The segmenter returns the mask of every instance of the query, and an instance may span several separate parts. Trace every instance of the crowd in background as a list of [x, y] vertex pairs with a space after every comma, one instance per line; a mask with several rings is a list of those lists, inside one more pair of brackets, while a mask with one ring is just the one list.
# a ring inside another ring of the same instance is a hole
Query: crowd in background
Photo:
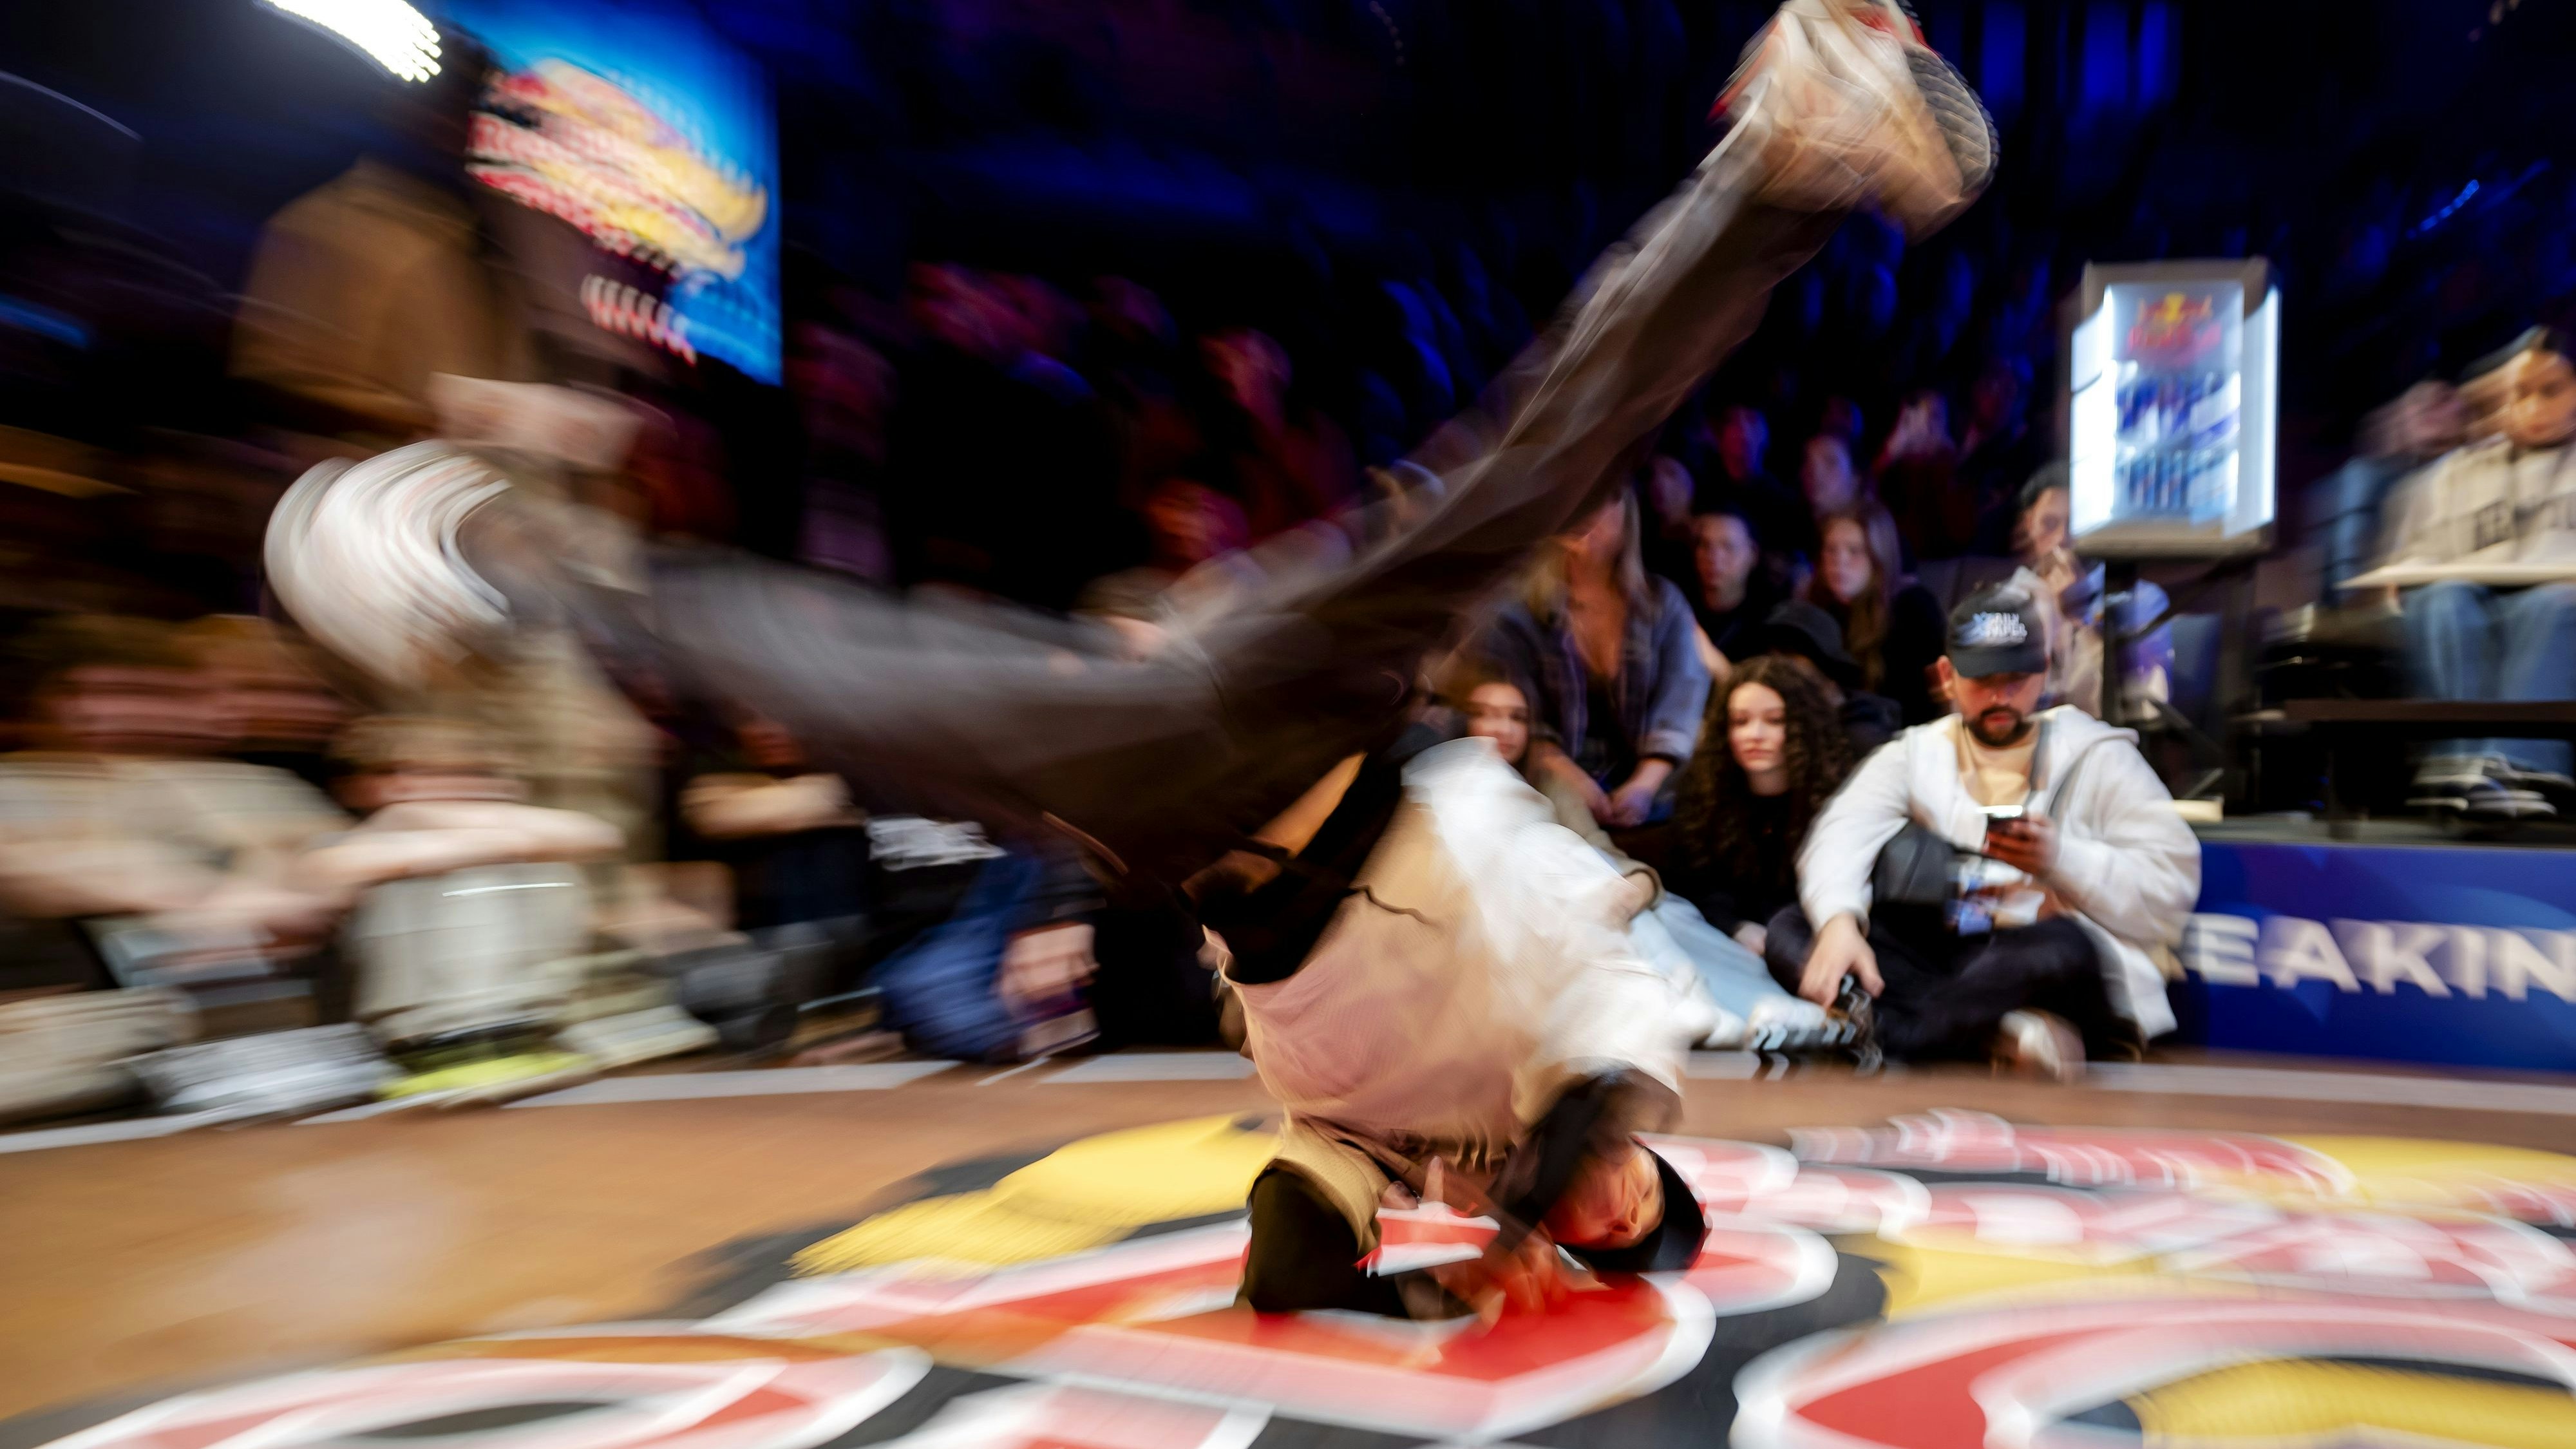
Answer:
[[[707, 1045], [786, 1052], [816, 1002], [866, 1001], [866, 1046], [993, 1060], [1089, 1046], [1210, 1041], [1221, 1031], [1198, 934], [1180, 912], [1107, 908], [1069, 857], [987, 839], [970, 823], [872, 816], [771, 722], [729, 716], [713, 734], [630, 708], [565, 639], [538, 643], [505, 680], [436, 699], [385, 699], [260, 610], [256, 485], [243, 488], [236, 536], [210, 548], [206, 583], [134, 588], [102, 566], [74, 610], [25, 609], [13, 644], [11, 754], [0, 766], [9, 991], [126, 986], [181, 991], [214, 1034], [354, 1020], [426, 1090], [463, 1091], [496, 1058], [538, 1080]], [[2066, 572], [2063, 499], [2027, 415], [2028, 364], [1995, 357], [1961, 394], [1956, 435], [1941, 391], [1920, 389], [1883, 436], [1849, 397], [1826, 398], [1807, 432], [1775, 442], [1764, 408], [1713, 387], [1649, 441], [1628, 487], [1534, 568], [1456, 665], [1483, 672], [1520, 718], [1515, 760], [1586, 837], [1683, 872], [1651, 931], [1675, 962], [1758, 949], [1792, 822], [1760, 795], [1741, 818], [1710, 771], [1711, 680], [1757, 681], [1830, 721], [1838, 761], [1938, 713], [1942, 610], [1915, 571], [1950, 565], [1956, 588], [2025, 568]], [[1343, 548], [1367, 505], [1419, 502], [1427, 476], [1385, 446], [1414, 424], [1320, 407], [1279, 341], [1240, 324], [1186, 333], [1150, 288], [1116, 276], [1071, 283], [926, 262], [885, 302], [842, 287], [792, 329], [784, 397], [795, 405], [800, 505], [772, 548], [882, 590], [997, 598], [1096, 618], [1148, 648], [1161, 595], [1179, 585], [1222, 590], [1233, 555], [1282, 540]], [[219, 464], [277, 485], [295, 464], [473, 428], [450, 368], [604, 378], [633, 446], [544, 482], [659, 539], [739, 542], [757, 530], [713, 424], [677, 379], [597, 340], [547, 332], [453, 207], [417, 175], [370, 160], [282, 212], [261, 244], [227, 355], [257, 423]], [[1738, 1033], [1817, 1019], [1776, 986], [1712, 978]], [[438, 333], [381, 314], [377, 285], [391, 270], [443, 297]], [[1432, 697], [1463, 719], [1476, 691], [1449, 680]], [[1829, 783], [1804, 776], [1797, 809], [1810, 815]], [[174, 1007], [130, 1030], [170, 1038]], [[63, 563], [112, 564], [112, 546]]]
[[[132, 1086], [96, 1064], [181, 1038], [355, 1022], [425, 1094], [475, 1092], [508, 1060], [516, 1087], [684, 1050], [1014, 1058], [1091, 1046], [1209, 1042], [1225, 1030], [1196, 929], [1180, 912], [1107, 907], [1072, 860], [959, 823], [874, 815], [772, 722], [745, 715], [690, 729], [619, 698], [566, 638], [536, 638], [508, 676], [444, 699], [382, 698], [307, 644], [268, 606], [260, 542], [275, 499], [304, 468], [458, 430], [464, 407], [442, 376], [558, 384], [614, 409], [621, 446], [539, 484], [624, 518], [642, 537], [735, 544], [894, 592], [993, 598], [1093, 619], [1145, 650], [1167, 590], [1225, 588], [1232, 557], [1256, 545], [1349, 548], [1353, 510], [1418, 505], [1432, 481], [1405, 457], [1502, 371], [1595, 250], [1707, 140], [1672, 99], [1724, 73], [1720, 27], [1653, 5], [1579, 7], [1584, 47], [1651, 71], [1646, 87], [1523, 88], [1502, 111], [1521, 150], [1456, 144], [1434, 81], [1475, 67], [1414, 71], [1406, 134], [1494, 192], [1337, 248], [1306, 215], [1251, 267], [1047, 239], [902, 246], [893, 265], [839, 266], [791, 253], [781, 388], [593, 324], [556, 225], [474, 188], [461, 169], [469, 42], [442, 83], [385, 94], [367, 152], [269, 217], [220, 283], [153, 235], [46, 185], [9, 191], [0, 231], [0, 620], [9, 640], [0, 800], [0, 1001], [0, 1033], [80, 1018], [83, 1034], [0, 1061], [0, 1112], [81, 1110]], [[2069, 210], [2040, 183], [2021, 203], [2001, 192], [1928, 247], [1865, 215], [1782, 287], [1758, 335], [1642, 446], [1617, 497], [1543, 558], [1424, 691], [1450, 728], [1491, 736], [1567, 825], [1637, 872], [1640, 949], [1698, 975], [1743, 1042], [1817, 1028], [1820, 1004], [1766, 963], [1800, 843], [1858, 760], [1954, 707], [1942, 670], [1952, 609], [1998, 584], [2034, 600], [2049, 697], [2141, 725], [2208, 675], [2153, 629], [2166, 605], [2151, 583], [2118, 600], [2072, 542], [2054, 410], [2057, 299], [2073, 284]], [[2420, 495], [2556, 471], [2575, 394], [2558, 343], [2543, 337], [2475, 374], [2494, 407], [2465, 419], [2439, 389], [2410, 394], [2286, 532], [2313, 520], [2324, 584], [2369, 568]], [[2263, 249], [2322, 302], [2416, 286], [2400, 262], [2467, 202], [2422, 222], [2421, 179], [2371, 192], [2342, 234], [2290, 236], [2254, 206], [2090, 217], [2089, 240], [2128, 255]], [[2560, 589], [2495, 596], [2459, 588], [2402, 611], [2425, 694], [2549, 699], [2571, 692]], [[2427, 788], [2504, 815], [2545, 814], [2564, 752], [2464, 740], [2435, 757]], [[2576, 196], [2535, 171], [2461, 213], [2466, 227], [2565, 211]], [[2375, 381], [2427, 372], [2456, 340], [2429, 333], [2332, 361]], [[2547, 257], [2453, 279], [2461, 332], [2492, 320], [2502, 273], [2555, 274]], [[1523, 162], [1568, 185], [1562, 195], [1507, 190]], [[1583, 123], [1556, 127], [1518, 104], [1534, 90]], [[1686, 66], [1634, 37], [1687, 29]], [[2074, 173], [2069, 149], [2007, 177]], [[1366, 46], [1402, 30], [1376, 5]]]

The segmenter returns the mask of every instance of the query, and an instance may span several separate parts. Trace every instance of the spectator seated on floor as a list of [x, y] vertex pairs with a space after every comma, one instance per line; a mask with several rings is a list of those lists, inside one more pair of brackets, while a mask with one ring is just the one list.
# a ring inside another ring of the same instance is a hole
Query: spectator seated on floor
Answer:
[[[2391, 503], [2396, 521], [2386, 561], [2410, 583], [2402, 598], [2407, 665], [2418, 695], [2430, 699], [2532, 701], [2576, 699], [2576, 465], [2576, 375], [2564, 343], [2554, 332], [2528, 334], [2506, 368], [2502, 435], [2457, 450], [2421, 473]], [[2553, 815], [2570, 788], [2570, 746], [2562, 740], [2459, 739], [2432, 745], [2415, 781], [2414, 801], [2433, 808], [2507, 819]]]
[[2386, 505], [2392, 497], [2403, 497], [2413, 478], [2464, 442], [2465, 413], [2457, 391], [2446, 382], [2428, 378], [2365, 418], [2357, 452], [2338, 470], [2319, 483], [2310, 497], [2324, 555], [2324, 604], [2337, 604], [2336, 589], [2379, 563], [2386, 533]]
[[1921, 723], [1941, 712], [1931, 684], [1932, 668], [1940, 653], [1940, 612], [1928, 592], [1903, 575], [1894, 521], [1881, 505], [1865, 500], [1819, 515], [1820, 545], [1816, 568], [1800, 597], [1832, 616], [1841, 631], [1843, 645], [1860, 666], [1861, 687], [1895, 700], [1907, 724]]
[[167, 627], [147, 620], [67, 615], [40, 623], [19, 643], [28, 694], [22, 730], [32, 749], [0, 760], [0, 908], [11, 920], [14, 965], [74, 982], [94, 982], [95, 948], [131, 970], [301, 959], [320, 946], [337, 918], [333, 901], [297, 887], [290, 866], [306, 843], [347, 823], [326, 797], [290, 773], [217, 756], [230, 741], [194, 658]]
[[1747, 519], [1762, 550], [1762, 573], [1766, 587], [1776, 593], [1785, 593], [1794, 581], [1812, 525], [1812, 510], [1800, 493], [1768, 474], [1764, 461], [1770, 434], [1764, 414], [1748, 406], [1737, 405], [1724, 408], [1714, 428], [1714, 469], [1698, 484], [1693, 505], [1694, 513], [1732, 510]]
[[286, 770], [318, 788], [328, 788], [331, 775], [331, 742], [350, 715], [348, 705], [325, 683], [310, 645], [286, 635], [267, 619], [243, 615], [209, 615], [181, 628], [179, 638], [197, 662], [217, 731], [231, 738], [224, 753], [235, 760]]
[[1796, 535], [1781, 542], [1795, 545], [1796, 551], [1810, 570], [1816, 565], [1822, 544], [1821, 523], [1826, 516], [1852, 508], [1869, 496], [1853, 464], [1850, 439], [1836, 431], [1820, 431], [1809, 439], [1802, 456], [1799, 486], [1808, 506], [1794, 524]]
[[1862, 758], [1893, 738], [1904, 724], [1896, 701], [1863, 689], [1861, 666], [1843, 646], [1841, 629], [1832, 616], [1819, 607], [1798, 599], [1777, 604], [1747, 642], [1753, 658], [1775, 658], [1803, 672], [1816, 687], [1844, 734], [1854, 759]]
[[1938, 391], [1926, 390], [1909, 397], [1872, 470], [1876, 494], [1898, 521], [1901, 536], [1920, 558], [1949, 558], [1965, 552], [1973, 539], [1975, 499], [1957, 480], [1959, 452], [1949, 433], [1946, 399]]
[[615, 826], [583, 813], [529, 806], [501, 743], [471, 723], [424, 717], [374, 716], [353, 723], [340, 745], [352, 772], [340, 783], [344, 800], [366, 814], [358, 825], [306, 853], [297, 874], [308, 890], [354, 904], [345, 944], [354, 976], [354, 1015], [401, 1065], [423, 1075], [465, 1060], [517, 1061], [534, 1077], [566, 1066], [547, 1049], [581, 980], [575, 963], [590, 954], [595, 921], [583, 863], [616, 856], [624, 841]]
[[1265, 333], [1238, 327], [1201, 338], [1200, 358], [1223, 401], [1208, 417], [1211, 451], [1224, 457], [1241, 499], [1252, 539], [1258, 541], [1345, 508], [1358, 497], [1358, 472], [1346, 434], [1330, 417], [1297, 401], [1294, 369], [1285, 350]]
[[1973, 595], [1953, 612], [1940, 676], [1959, 713], [1906, 731], [1869, 758], [1820, 814], [1798, 857], [1798, 903], [1771, 921], [1765, 951], [1775, 977], [1809, 1000], [1873, 1018], [1879, 1047], [1894, 1060], [1986, 1059], [2061, 1077], [2079, 1072], [2087, 1055], [2129, 1055], [2174, 1025], [2161, 967], [2187, 920], [2199, 886], [2199, 845], [2131, 735], [2065, 706], [2040, 710], [2046, 680], [2041, 618], [2027, 593], [2007, 586]]
[[1747, 1022], [1749, 1043], [1764, 1048], [1791, 1047], [1826, 1024], [1822, 1008], [1781, 991], [1762, 966], [1770, 919], [1796, 901], [1795, 859], [1819, 811], [1848, 774], [1855, 758], [1833, 709], [1827, 685], [1799, 658], [1764, 654], [1737, 664], [1714, 690], [1702, 747], [1683, 775], [1670, 847], [1669, 887], [1679, 901], [1663, 915], [1675, 939], [1685, 945], [1717, 1005]]
[[[737, 768], [696, 775], [680, 797], [684, 821], [733, 872], [736, 922], [758, 943], [820, 947], [817, 969], [793, 982], [798, 1002], [873, 984], [881, 993], [886, 1023], [924, 1051], [986, 1060], [1073, 1044], [1090, 1031], [1089, 1006], [1116, 1040], [1184, 1044], [1213, 1037], [1207, 974], [1173, 924], [1147, 912], [1096, 913], [1079, 877], [998, 850], [975, 828], [896, 816], [873, 821], [853, 805], [841, 777], [813, 770], [797, 744], [773, 723], [750, 717], [737, 725]], [[890, 846], [879, 859], [872, 840], [881, 836]]]
[[1708, 690], [1708, 673], [1697, 649], [1693, 615], [1678, 588], [1645, 572], [1640, 549], [1638, 508], [1633, 493], [1623, 489], [1535, 567], [1521, 599], [1505, 610], [1488, 632], [1482, 649], [1534, 706], [1531, 776], [1558, 779], [1581, 795], [1594, 819], [1614, 829], [1640, 826], [1669, 816], [1671, 780], [1691, 756]]
[[[2009, 581], [2027, 590], [2045, 613], [2048, 633], [2050, 699], [2104, 717], [2104, 618], [2112, 616], [2103, 563], [2080, 560], [2073, 551], [2070, 528], [2070, 496], [2066, 466], [2055, 462], [2034, 473], [2022, 490], [2013, 535], [2015, 571]], [[2162, 617], [2169, 603], [2162, 587], [2141, 578], [2115, 612], [2125, 634], [2121, 696], [2127, 721], [2153, 720], [2156, 705], [2170, 699], [2173, 646], [2170, 627], [2160, 624], [2140, 636], [2136, 626]]]
[[[925, 873], [962, 882], [962, 891], [941, 890], [940, 920], [923, 926], [875, 967], [870, 979], [882, 992], [885, 1024], [919, 1052], [964, 1060], [1005, 1061], [1063, 1052], [1091, 1041], [1099, 1030], [1087, 998], [1098, 970], [1094, 919], [1099, 893], [1070, 851], [1006, 850], [987, 841], [978, 826], [881, 815], [870, 822], [872, 850], [880, 865], [896, 877]], [[887, 892], [898, 908], [904, 903], [905, 888], [898, 880]]]
[[1974, 555], [1999, 556], [2007, 549], [2019, 487], [2040, 464], [2041, 443], [2026, 423], [2029, 365], [2019, 357], [2003, 356], [1988, 359], [1969, 389], [1965, 424], [1959, 433], [1956, 481], [1977, 517], [1968, 551]]
[[680, 811], [687, 828], [710, 845], [733, 874], [735, 923], [745, 931], [795, 923], [848, 921], [866, 912], [869, 864], [864, 814], [853, 805], [841, 776], [814, 769], [792, 737], [772, 721], [747, 715], [734, 723], [737, 752], [727, 768], [704, 771], [691, 778], [681, 794]]
[[1749, 516], [1730, 507], [1697, 514], [1691, 521], [1695, 557], [1694, 587], [1690, 601], [1698, 625], [1702, 660], [1713, 677], [1753, 652], [1750, 641], [1781, 597], [1762, 567], [1761, 537]]
[[1696, 483], [1686, 465], [1672, 456], [1657, 454], [1640, 469], [1635, 483], [1643, 504], [1641, 517], [1646, 529], [1641, 554], [1650, 573], [1676, 583], [1687, 595], [1697, 590], [1693, 512]]

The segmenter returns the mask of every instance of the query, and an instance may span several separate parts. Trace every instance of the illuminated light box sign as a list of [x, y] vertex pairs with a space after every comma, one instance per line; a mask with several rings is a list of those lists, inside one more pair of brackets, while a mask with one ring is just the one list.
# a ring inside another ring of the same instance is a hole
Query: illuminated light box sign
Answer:
[[2069, 348], [2070, 515], [2077, 547], [2090, 555], [2197, 557], [2260, 550], [2273, 518], [2280, 304], [2263, 260], [2086, 267]]
[[472, 125], [469, 168], [481, 182], [582, 231], [604, 261], [577, 285], [581, 306], [593, 324], [689, 361], [716, 358], [767, 384], [779, 382], [781, 337], [775, 122], [766, 82], [755, 63], [726, 45], [690, 12], [603, 0], [458, 0], [442, 8], [449, 21], [489, 46], [501, 69]]
[[2179, 953], [2185, 975], [2170, 989], [2185, 1042], [2246, 1050], [2535, 1069], [2576, 1070], [2576, 851], [2485, 847], [2414, 848], [2203, 841], [2203, 889]]

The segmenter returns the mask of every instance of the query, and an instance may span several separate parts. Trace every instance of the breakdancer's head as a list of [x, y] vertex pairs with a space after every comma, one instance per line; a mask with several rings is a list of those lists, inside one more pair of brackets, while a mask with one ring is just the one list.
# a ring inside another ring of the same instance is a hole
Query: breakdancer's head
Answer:
[[1586, 1159], [1542, 1224], [1561, 1243], [1608, 1251], [1631, 1248], [1648, 1236], [1664, 1216], [1665, 1195], [1655, 1155], [1633, 1141], [1611, 1154]]
[[1643, 1272], [1686, 1268], [1694, 1262], [1707, 1227], [1693, 1193], [1672, 1165], [1633, 1138], [1615, 1149], [1586, 1158], [1541, 1224], [1552, 1239], [1595, 1270]]
[[1669, 1117], [1676, 1103], [1669, 1090], [1639, 1072], [1616, 1068], [1569, 1085], [1511, 1154], [1496, 1185], [1508, 1239], [1523, 1225], [1544, 1229], [1550, 1238], [1597, 1271], [1655, 1271], [1685, 1268], [1695, 1261], [1706, 1226], [1694, 1194], [1671, 1165], [1640, 1142], [1635, 1132]]

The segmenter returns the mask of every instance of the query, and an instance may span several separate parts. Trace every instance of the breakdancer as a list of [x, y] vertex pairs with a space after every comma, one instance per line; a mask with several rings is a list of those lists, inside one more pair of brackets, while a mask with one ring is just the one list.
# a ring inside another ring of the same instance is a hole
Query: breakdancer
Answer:
[[[1972, 201], [1993, 168], [1993, 131], [1973, 96], [1891, 0], [1790, 0], [1756, 40], [1724, 99], [1733, 128], [1683, 187], [1602, 258], [1557, 320], [1472, 412], [1435, 434], [1408, 470], [1438, 486], [1347, 523], [1347, 549], [1258, 552], [1235, 586], [1194, 594], [1162, 622], [1164, 643], [1141, 658], [1097, 628], [996, 606], [911, 607], [716, 552], [625, 552], [570, 511], [541, 506], [472, 454], [429, 443], [299, 482], [272, 523], [268, 562], [278, 596], [322, 641], [388, 679], [410, 683], [534, 624], [570, 624], [623, 683], [669, 697], [733, 701], [781, 724], [872, 804], [1075, 842], [1113, 891], [1186, 894], [1227, 949], [1261, 1073], [1292, 1119], [1279, 1158], [1256, 1184], [1246, 1296], [1259, 1309], [1340, 1306], [1415, 1313], [1543, 1299], [1556, 1281], [1558, 1243], [1610, 1268], [1679, 1267], [1695, 1255], [1700, 1229], [1688, 1191], [1633, 1135], [1670, 1119], [1692, 1025], [1670, 983], [1629, 954], [1612, 899], [1627, 886], [1478, 740], [1427, 747], [1405, 735], [1421, 659], [1464, 635], [1501, 581], [1621, 482], [1633, 448], [1754, 327], [1775, 284], [1815, 253], [1848, 209], [1870, 202], [1919, 235]], [[1431, 1291], [1359, 1269], [1390, 1188], [1490, 1211], [1502, 1228], [1480, 1260], [1442, 1270]]]

